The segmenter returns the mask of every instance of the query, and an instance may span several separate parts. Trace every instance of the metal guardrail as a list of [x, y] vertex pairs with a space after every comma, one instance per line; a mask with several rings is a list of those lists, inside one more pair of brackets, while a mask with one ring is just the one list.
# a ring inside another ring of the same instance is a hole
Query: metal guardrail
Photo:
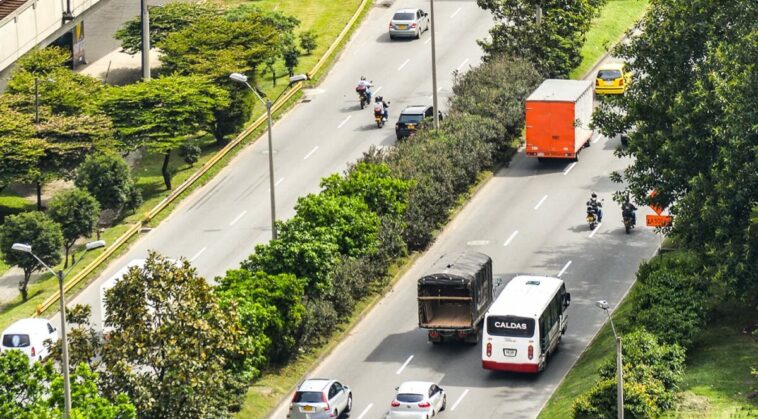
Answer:
[[[139, 232], [141, 228], [172, 203], [183, 193], [261, 125], [267, 121], [264, 113], [234, 139], [213, 156], [197, 171], [188, 178], [159, 203], [145, 214], [141, 220], [135, 223], [109, 246], [96, 258], [64, 284], [64, 292], [67, 292], [77, 285], [118, 250], [135, 235]], [[308, 74], [310, 77], [316, 74], [325, 64], [351, 29], [367, 5], [372, 0], [363, 0], [351, 18], [337, 37]], [[277, 111], [299, 91], [303, 88], [303, 82], [298, 82], [272, 106], [272, 113]], [[58, 301], [61, 294], [57, 291], [36, 307], [32, 316], [35, 317], [41, 314]]]

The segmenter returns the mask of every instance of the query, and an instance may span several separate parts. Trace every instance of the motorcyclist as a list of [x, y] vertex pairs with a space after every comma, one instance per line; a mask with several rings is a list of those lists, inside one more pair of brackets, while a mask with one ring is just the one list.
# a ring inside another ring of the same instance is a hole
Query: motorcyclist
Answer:
[[388, 118], [388, 113], [389, 103], [384, 101], [383, 96], [377, 96], [375, 99], [375, 103], [374, 110], [375, 116], [382, 115], [385, 122]]
[[366, 102], [370, 103], [372, 93], [371, 92], [372, 83], [366, 80], [365, 76], [361, 76], [361, 77], [356, 87], [356, 91], [360, 94], [366, 94]]
[[598, 221], [598, 223], [602, 222], [602, 218], [603, 214], [602, 209], [602, 202], [598, 199], [597, 198], [597, 194], [593, 192], [589, 201], [587, 201], [587, 207], [593, 209], [597, 215]]
[[636, 225], [636, 213], [637, 207], [633, 205], [630, 201], [627, 196], [622, 206], [622, 217], [626, 218], [627, 217], [631, 217], [631, 225], [634, 226]]

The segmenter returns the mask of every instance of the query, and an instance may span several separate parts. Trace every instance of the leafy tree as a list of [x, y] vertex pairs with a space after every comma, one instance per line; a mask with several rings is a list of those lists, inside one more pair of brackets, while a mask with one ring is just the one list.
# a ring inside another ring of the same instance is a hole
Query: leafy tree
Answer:
[[292, 46], [294, 47], [289, 48], [283, 52], [283, 55], [285, 66], [288, 70], [289, 75], [290, 77], [294, 76], [294, 68], [298, 65], [299, 59], [299, 52], [296, 47]]
[[[72, 372], [77, 368], [79, 364], [86, 364], [92, 371], [97, 371], [101, 365], [101, 359], [100, 355], [103, 347], [102, 333], [93, 327], [90, 320], [91, 314], [91, 305], [86, 305], [78, 304], [74, 306], [66, 308], [66, 312], [68, 347], [70, 368]], [[49, 344], [50, 355], [51, 359], [61, 362], [62, 356], [61, 340]]]
[[215, 110], [215, 125], [213, 133], [218, 142], [223, 142], [225, 136], [234, 132], [248, 120], [253, 104], [253, 97], [246, 87], [230, 80], [229, 75], [234, 72], [255, 75], [257, 67], [273, 56], [278, 56], [281, 34], [277, 29], [263, 14], [250, 12], [243, 15], [240, 19], [218, 16], [205, 17], [180, 31], [168, 35], [161, 46], [164, 53], [161, 57], [164, 69], [168, 72], [188, 75], [201, 74], [208, 76], [216, 85], [225, 87], [231, 98], [230, 106], [224, 107], [218, 106]]
[[[174, 2], [159, 6], [149, 6], [150, 26], [150, 45], [160, 48], [165, 38], [170, 34], [184, 29], [203, 17], [212, 16], [221, 14], [223, 10], [212, 4], [188, 3], [180, 2]], [[133, 19], [124, 23], [113, 36], [121, 42], [122, 49], [127, 53], [132, 55], [141, 51], [142, 39], [142, 29], [140, 17], [138, 16]]]
[[[491, 40], [479, 42], [487, 55], [485, 59], [504, 54], [521, 58], [533, 63], [543, 76], [550, 78], [566, 78], [571, 70], [581, 64], [581, 49], [592, 19], [606, 0], [578, 0], [574, 1], [556, 0], [477, 0], [478, 5], [485, 10], [490, 10], [498, 23], [490, 30]], [[538, 5], [542, 11], [542, 18], [540, 22], [536, 19]]]
[[68, 268], [69, 253], [71, 248], [80, 237], [90, 236], [96, 228], [100, 213], [100, 206], [97, 200], [85, 190], [76, 188], [58, 194], [54, 197], [49, 206], [48, 214], [52, 220], [58, 223], [61, 227], [64, 243], [65, 254], [64, 261], [64, 268]]
[[[649, 418], [659, 417], [665, 410], [671, 408], [675, 399], [675, 393], [683, 377], [684, 365], [684, 350], [677, 344], [669, 345], [661, 344], [655, 335], [642, 329], [623, 336], [624, 405], [625, 415], [632, 417]], [[608, 359], [599, 370], [600, 379], [597, 385], [576, 400], [573, 407], [574, 418], [613, 418], [617, 415], [615, 375], [615, 359]]]
[[18, 59], [14, 67], [14, 71], [20, 72], [25, 71], [37, 75], [41, 77], [48, 76], [59, 69], [66, 67], [67, 62], [71, 60], [71, 53], [64, 48], [56, 46], [41, 48], [35, 48], [31, 50]]
[[637, 203], [650, 203], [648, 196], [653, 189], [657, 192], [653, 203], [669, 210], [675, 221], [672, 227], [665, 229], [681, 246], [697, 253], [705, 262], [705, 274], [716, 286], [712, 290], [717, 300], [733, 295], [755, 297], [755, 279], [758, 274], [758, 241], [750, 234], [751, 214], [758, 201], [758, 156], [755, 111], [758, 106], [758, 91], [754, 83], [758, 11], [753, 2], [742, 0], [719, 2], [700, 0], [683, 3], [658, 0], [651, 2], [650, 9], [638, 27], [643, 30], [628, 43], [618, 46], [614, 54], [625, 60], [637, 76], [628, 93], [601, 104], [593, 119], [604, 135], [613, 136], [628, 131], [629, 147], [617, 151], [617, 155], [633, 157], [632, 163], [621, 173], [614, 173], [613, 180], [626, 183], [622, 194], [629, 193]]
[[199, 159], [202, 150], [197, 144], [188, 141], [182, 144], [179, 149], [179, 153], [188, 165], [193, 166]]
[[60, 250], [63, 244], [63, 238], [60, 226], [43, 213], [39, 212], [27, 212], [6, 217], [0, 233], [0, 247], [5, 262], [10, 265], [17, 266], [23, 270], [24, 275], [18, 286], [23, 301], [27, 301], [28, 295], [27, 287], [33, 272], [41, 270], [45, 268], [30, 254], [10, 249], [14, 243], [22, 243], [31, 245], [34, 254], [49, 266], [56, 266], [60, 261], [61, 257]]
[[229, 417], [229, 411], [237, 403], [247, 384], [231, 370], [232, 360], [244, 355], [240, 342], [242, 335], [237, 312], [229, 307], [222, 309], [218, 299], [205, 279], [199, 276], [186, 259], [176, 264], [151, 251], [144, 266], [131, 268], [105, 295], [106, 316], [104, 324], [112, 330], [102, 352], [105, 369], [105, 384], [111, 393], [123, 392], [130, 395], [141, 417]]
[[300, 42], [300, 46], [304, 51], [306, 55], [310, 55], [317, 47], [317, 34], [312, 30], [310, 29], [300, 33], [299, 38]]
[[132, 179], [129, 168], [124, 159], [115, 154], [95, 154], [86, 158], [77, 171], [75, 182], [78, 187], [86, 190], [96, 198], [102, 208], [114, 210], [119, 210], [132, 204], [136, 196], [138, 205], [141, 200], [141, 196]]
[[280, 362], [290, 359], [295, 353], [294, 349], [297, 342], [297, 337], [305, 310], [302, 301], [306, 282], [290, 274], [269, 275], [261, 271], [253, 273], [245, 269], [228, 270], [226, 274], [219, 282], [216, 291], [224, 307], [236, 305], [245, 333], [245, 343], [251, 347], [247, 359], [252, 378], [256, 378], [269, 361]]
[[170, 153], [190, 137], [211, 126], [214, 110], [227, 105], [228, 97], [224, 90], [213, 85], [205, 77], [195, 76], [168, 76], [109, 90], [103, 103], [104, 111], [110, 115], [122, 140], [133, 147], [143, 145], [150, 151], [164, 155], [162, 172], [166, 188], [171, 190], [171, 175], [169, 170]]
[[15, 68], [8, 83], [7, 92], [18, 95], [23, 98], [22, 109], [26, 112], [32, 113], [34, 109], [35, 91], [35, 79], [37, 79], [37, 93], [39, 104], [49, 107], [54, 114], [74, 115], [83, 114], [99, 114], [98, 101], [105, 89], [104, 85], [98, 80], [93, 77], [74, 72], [68, 67], [52, 68], [46, 75]]
[[11, 182], [24, 180], [32, 178], [40, 159], [44, 154], [45, 146], [44, 141], [37, 139], [29, 138], [7, 137], [0, 136], [0, 149], [4, 151], [0, 155], [0, 192]]
[[380, 215], [402, 216], [406, 209], [408, 198], [408, 192], [411, 186], [411, 182], [393, 177], [389, 165], [382, 163], [376, 164], [360, 162], [350, 168], [344, 177], [335, 173], [321, 180], [321, 185], [324, 194], [351, 197], [361, 197], [370, 210]]
[[[47, 418], [51, 419], [62, 417], [64, 408], [63, 391], [63, 380], [60, 374], [54, 371], [52, 363], [30, 363], [27, 357], [22, 352], [14, 350], [0, 353], [0, 404], [0, 416], [11, 418], [28, 419]], [[136, 418], [136, 411], [126, 395], [118, 394], [112, 402], [101, 395], [97, 385], [98, 375], [90, 370], [86, 364], [79, 364], [71, 374], [72, 417], [87, 419], [121, 419]]]

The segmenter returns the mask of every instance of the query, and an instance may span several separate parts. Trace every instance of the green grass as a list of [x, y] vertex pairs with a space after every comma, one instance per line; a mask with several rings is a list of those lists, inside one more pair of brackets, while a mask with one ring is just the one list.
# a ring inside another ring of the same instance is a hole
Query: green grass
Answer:
[[669, 416], [673, 418], [697, 417], [722, 418], [758, 418], [758, 381], [750, 375], [750, 368], [758, 368], [758, 335], [754, 336], [743, 332], [746, 327], [751, 329], [758, 324], [758, 312], [745, 307], [738, 303], [724, 305], [714, 316], [715, 321], [704, 331], [688, 354], [687, 367], [682, 388], [681, 399], [677, 407]]
[[650, 0], [610, 0], [601, 12], [600, 16], [593, 20], [592, 25], [586, 36], [586, 41], [582, 48], [582, 63], [570, 73], [570, 78], [577, 79], [585, 75], [622, 37], [627, 29], [643, 16]]

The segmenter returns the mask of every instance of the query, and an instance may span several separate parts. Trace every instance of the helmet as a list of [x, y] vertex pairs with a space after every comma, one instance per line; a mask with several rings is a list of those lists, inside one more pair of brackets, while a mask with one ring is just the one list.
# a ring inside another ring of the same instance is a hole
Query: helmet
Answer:
[[376, 96], [375, 98], [375, 102], [383, 102], [383, 97], [381, 96]]
[[360, 80], [363, 81], [367, 80], [366, 79], [365, 76], [361, 76]]
[[592, 198], [597, 198], [596, 192], [595, 194], [594, 191], [591, 195]]

